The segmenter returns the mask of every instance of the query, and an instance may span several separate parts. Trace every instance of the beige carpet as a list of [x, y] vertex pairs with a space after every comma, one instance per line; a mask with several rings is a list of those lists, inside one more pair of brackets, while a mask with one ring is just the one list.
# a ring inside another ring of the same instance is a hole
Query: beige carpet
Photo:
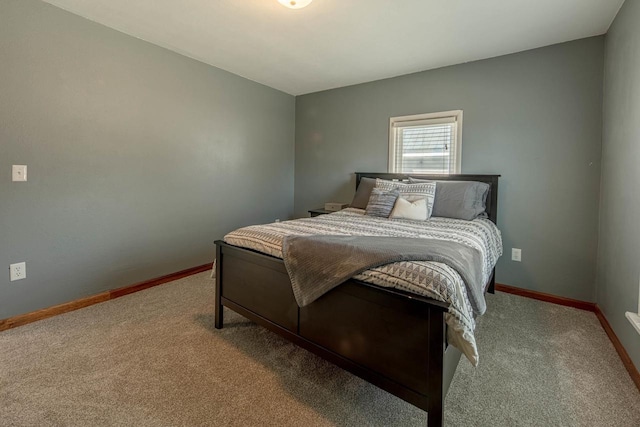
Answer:
[[[228, 311], [225, 330], [217, 331], [212, 326], [213, 281], [204, 273], [71, 313], [0, 333], [0, 426], [90, 426], [113, 425], [150, 426], [425, 426], [427, 414], [347, 373]], [[489, 313], [480, 319], [477, 334], [481, 358], [479, 369], [475, 369], [462, 359], [446, 400], [446, 424], [450, 426], [640, 426], [640, 397], [594, 314], [503, 294], [488, 297]]]

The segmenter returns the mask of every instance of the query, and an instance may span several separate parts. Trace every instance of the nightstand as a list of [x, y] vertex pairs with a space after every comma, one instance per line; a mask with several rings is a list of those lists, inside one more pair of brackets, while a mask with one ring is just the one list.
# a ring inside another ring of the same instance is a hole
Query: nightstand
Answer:
[[310, 217], [314, 217], [326, 214], [329, 214], [333, 212], [329, 211], [328, 211], [322, 208], [317, 208], [319, 209], [314, 209], [307, 211], [310, 213]]

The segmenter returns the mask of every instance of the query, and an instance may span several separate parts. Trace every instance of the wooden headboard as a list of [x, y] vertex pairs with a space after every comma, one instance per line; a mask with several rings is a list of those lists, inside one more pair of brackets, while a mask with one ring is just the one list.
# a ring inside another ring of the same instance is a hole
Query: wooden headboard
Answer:
[[408, 181], [409, 176], [418, 179], [441, 181], [445, 180], [462, 181], [475, 181], [487, 183], [490, 187], [487, 197], [487, 202], [486, 211], [488, 216], [491, 221], [497, 224], [498, 180], [501, 175], [470, 175], [466, 174], [450, 175], [405, 174], [399, 173], [374, 173], [356, 172], [356, 190], [359, 185], [362, 178], [378, 178], [388, 180]]

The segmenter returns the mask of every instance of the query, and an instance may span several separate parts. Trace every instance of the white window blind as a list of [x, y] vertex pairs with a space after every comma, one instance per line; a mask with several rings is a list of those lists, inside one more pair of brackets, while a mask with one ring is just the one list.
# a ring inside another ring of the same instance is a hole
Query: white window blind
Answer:
[[461, 153], [461, 138], [462, 110], [448, 112], [390, 118], [389, 165], [390, 172], [405, 173], [444, 174], [451, 174], [460, 173]]

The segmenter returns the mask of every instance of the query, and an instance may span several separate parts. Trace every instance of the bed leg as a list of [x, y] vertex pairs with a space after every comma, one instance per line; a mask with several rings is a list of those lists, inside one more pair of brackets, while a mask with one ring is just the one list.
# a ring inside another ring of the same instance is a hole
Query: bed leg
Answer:
[[215, 290], [214, 313], [214, 320], [216, 329], [223, 329], [223, 310], [224, 310], [221, 299], [222, 291], [222, 259], [221, 246], [216, 244], [216, 256], [215, 267], [216, 271]]
[[495, 269], [494, 267], [490, 283], [487, 289], [487, 292], [491, 294], [495, 294]]
[[215, 328], [218, 329], [222, 329], [223, 327], [223, 306], [216, 301], [214, 310], [215, 320]]
[[428, 368], [429, 375], [428, 396], [428, 427], [442, 427], [444, 414], [444, 383], [443, 379], [444, 371], [445, 331], [444, 313], [441, 310], [429, 309], [429, 344], [430, 346]]
[[428, 418], [427, 427], [443, 427], [443, 408], [441, 405], [439, 408], [431, 407], [428, 411]]
[[442, 427], [444, 422], [444, 395], [437, 396], [433, 395], [429, 397], [429, 405], [427, 413], [428, 418], [427, 421], [427, 427]]

